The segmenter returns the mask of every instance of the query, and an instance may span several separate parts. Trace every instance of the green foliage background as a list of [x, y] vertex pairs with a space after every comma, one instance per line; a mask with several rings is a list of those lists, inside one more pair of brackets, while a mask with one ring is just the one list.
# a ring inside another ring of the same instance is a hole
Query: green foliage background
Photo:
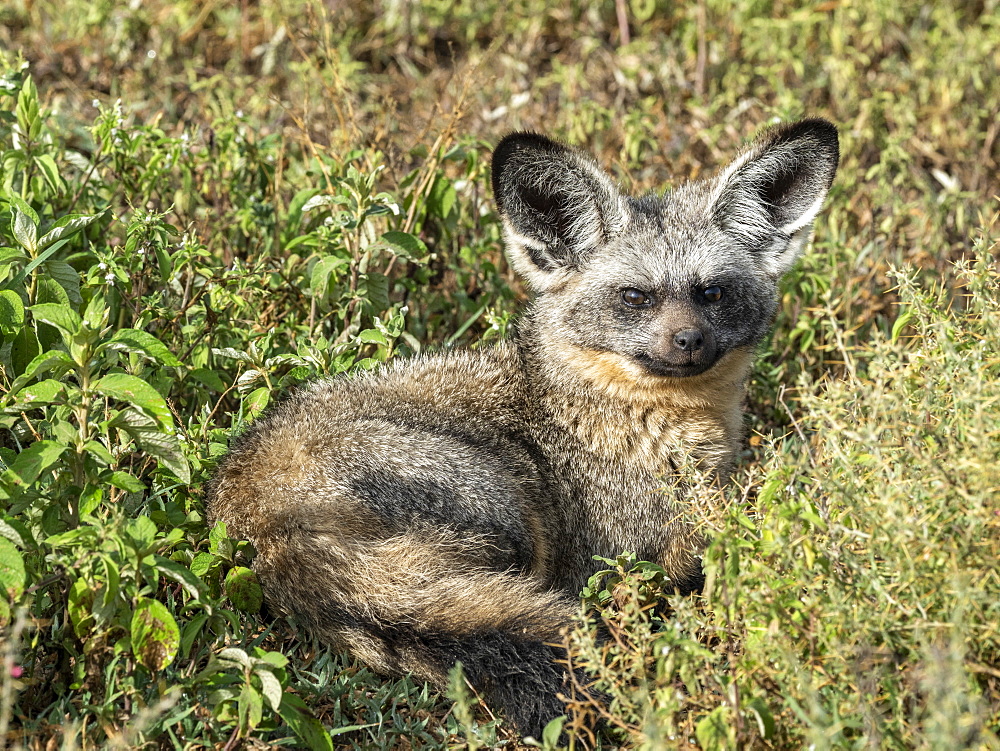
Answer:
[[384, 680], [263, 613], [246, 545], [207, 525], [201, 489], [231, 435], [290, 385], [428, 349], [480, 345], [502, 334], [524, 293], [504, 262], [489, 193], [489, 145], [513, 129], [537, 129], [591, 151], [630, 191], [662, 190], [715, 169], [770, 120], [822, 115], [839, 124], [844, 158], [811, 251], [783, 285], [781, 311], [750, 385], [746, 465], [725, 500], [706, 487], [690, 503], [709, 540], [705, 596], [680, 600], [662, 593], [663, 573], [623, 555], [583, 593], [613, 638], [597, 644], [585, 622], [570, 636], [575, 660], [589, 669], [610, 701], [602, 736], [589, 735], [585, 700], [570, 701], [565, 727], [572, 743], [659, 748], [997, 748], [1000, 729], [1000, 321], [997, 266], [1000, 141], [1000, 8], [995, 1], [940, 3], [832, 0], [820, 3], [629, 0], [561, 3], [385, 0], [371, 3], [12, 0], [0, 12], [0, 747], [480, 747], [521, 742], [457, 681], [455, 705], [413, 680]]

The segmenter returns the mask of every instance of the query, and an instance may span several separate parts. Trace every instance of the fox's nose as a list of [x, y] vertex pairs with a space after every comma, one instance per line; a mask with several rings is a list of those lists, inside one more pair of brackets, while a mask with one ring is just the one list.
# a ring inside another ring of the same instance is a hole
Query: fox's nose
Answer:
[[704, 342], [704, 336], [700, 330], [696, 329], [685, 329], [674, 334], [673, 339], [675, 347], [686, 352], [693, 352], [701, 349]]

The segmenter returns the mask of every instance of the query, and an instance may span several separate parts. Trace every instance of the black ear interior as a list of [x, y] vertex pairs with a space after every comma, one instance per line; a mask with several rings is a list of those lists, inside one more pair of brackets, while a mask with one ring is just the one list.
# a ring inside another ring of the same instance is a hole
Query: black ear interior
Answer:
[[551, 228], [557, 238], [565, 244], [569, 244], [571, 228], [568, 196], [558, 191], [543, 193], [529, 186], [525, 186], [519, 192], [520, 198], [529, 209], [536, 214], [539, 221]]
[[514, 132], [502, 139], [493, 152], [491, 167], [492, 171], [492, 182], [495, 198], [502, 211], [508, 199], [508, 188], [511, 182], [508, 175], [512, 171], [517, 171], [519, 162], [535, 160], [542, 158], [557, 159], [569, 149], [539, 134], [527, 132]]
[[758, 198], [766, 207], [774, 224], [779, 224], [781, 216], [786, 212], [781, 211], [790, 203], [793, 188], [794, 188], [798, 176], [790, 170], [783, 169], [775, 174], [770, 175], [759, 183], [756, 190]]
[[560, 202], [558, 197], [553, 194], [544, 194], [532, 187], [526, 186], [521, 191], [521, 197], [524, 202], [541, 217], [546, 217], [551, 214], [554, 210], [558, 210]]

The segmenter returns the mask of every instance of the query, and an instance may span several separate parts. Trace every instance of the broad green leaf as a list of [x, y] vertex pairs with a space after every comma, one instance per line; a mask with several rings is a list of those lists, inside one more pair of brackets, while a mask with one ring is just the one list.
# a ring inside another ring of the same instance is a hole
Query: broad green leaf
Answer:
[[215, 558], [211, 553], [201, 552], [195, 555], [190, 564], [190, 571], [197, 576], [202, 577], [208, 573]]
[[14, 290], [0, 290], [0, 333], [7, 335], [11, 334], [23, 327], [25, 320], [25, 309], [20, 296]]
[[563, 729], [566, 720], [566, 716], [559, 716], [548, 722], [542, 732], [542, 739], [543, 745], [547, 748], [559, 748], [558, 741]]
[[396, 254], [411, 261], [422, 262], [428, 256], [428, 249], [422, 240], [411, 234], [399, 231], [388, 231], [381, 236], [379, 243], [383, 245]]
[[127, 328], [118, 330], [107, 343], [100, 346], [97, 351], [108, 349], [140, 354], [161, 364], [171, 367], [179, 366], [182, 364], [164, 344], [154, 336], [141, 330]]
[[138, 377], [121, 373], [114, 373], [105, 376], [92, 384], [92, 389], [96, 392], [113, 399], [126, 402], [142, 410], [155, 418], [160, 427], [168, 434], [173, 434], [173, 419], [165, 401], [158, 391], [150, 385]]
[[81, 577], [76, 579], [70, 587], [67, 607], [74, 632], [79, 639], [85, 640], [95, 625], [95, 620], [92, 612], [94, 604], [94, 592], [85, 579]]
[[49, 304], [67, 308], [71, 308], [69, 295], [63, 286], [53, 278], [41, 273], [36, 279], [36, 303], [43, 304]]
[[30, 260], [30, 257], [24, 253], [21, 249], [6, 247], [0, 247], [0, 267], [10, 265], [17, 262], [21, 262]]
[[173, 261], [171, 256], [166, 250], [165, 243], [155, 243], [154, 248], [161, 280], [165, 285], [168, 284], [173, 273]]
[[95, 548], [97, 540], [98, 531], [94, 526], [84, 525], [56, 534], [52, 534], [44, 539], [44, 543], [54, 550], [76, 548]]
[[142, 492], [146, 486], [140, 480], [129, 473], [122, 471], [113, 471], [108, 479], [109, 484], [115, 487], [130, 493], [135, 493]]
[[269, 358], [265, 361], [265, 365], [270, 368], [290, 363], [293, 363], [297, 365], [303, 365], [306, 361], [297, 355], [289, 353], [283, 353]]
[[60, 218], [55, 223], [38, 241], [38, 249], [44, 249], [56, 242], [62, 240], [67, 240], [98, 219], [105, 213], [106, 209], [94, 215], [67, 215]]
[[237, 647], [230, 647], [222, 650], [217, 654], [217, 658], [222, 661], [227, 662], [234, 663], [244, 668], [252, 668], [252, 661], [246, 651]]
[[35, 85], [31, 76], [27, 76], [19, 93], [16, 108], [16, 115], [20, 129], [30, 140], [34, 141], [40, 132], [41, 122], [37, 92]]
[[106, 466], [110, 466], [116, 463], [115, 457], [104, 444], [97, 440], [89, 440], [84, 445], [84, 450], [96, 458]]
[[82, 320], [77, 312], [67, 305], [63, 305], [55, 303], [44, 303], [33, 305], [29, 309], [36, 321], [41, 321], [55, 327], [60, 330], [67, 345], [72, 341], [73, 336], [79, 332], [82, 326]]
[[13, 601], [23, 593], [26, 580], [26, 575], [22, 555], [16, 546], [7, 537], [0, 537], [0, 597], [6, 597]]
[[296, 385], [311, 378], [316, 373], [311, 366], [303, 365], [291, 369], [280, 378], [279, 385], [283, 388], [292, 385]]
[[328, 206], [343, 204], [347, 199], [342, 196], [333, 196], [325, 195], [313, 195], [302, 204], [300, 211], [304, 213], [320, 208], [324, 208]]
[[35, 330], [30, 326], [23, 326], [15, 335], [11, 343], [11, 361], [14, 373], [20, 374], [39, 356], [41, 349]]
[[457, 201], [457, 195], [451, 182], [452, 181], [440, 174], [436, 179], [427, 198], [427, 209], [429, 213], [444, 219], [451, 213]]
[[916, 316], [914, 311], [912, 308], [908, 308], [897, 317], [892, 327], [891, 334], [891, 340], [893, 343], [897, 342], [903, 330]]
[[[115, 608], [117, 599], [120, 591], [121, 579], [121, 575], [119, 563], [111, 557], [102, 555], [100, 559], [100, 564], [103, 571], [104, 586], [101, 590], [101, 607], [106, 610], [111, 611]], [[109, 615], [113, 615], [110, 611]]]
[[180, 444], [176, 433], [166, 433], [153, 418], [137, 410], [127, 409], [118, 414], [108, 425], [124, 430], [135, 439], [140, 448], [155, 458], [184, 482], [190, 482], [190, 468], [180, 448]]
[[764, 740], [768, 740], [775, 737], [776, 727], [775, 721], [766, 702], [761, 697], [756, 697], [747, 702], [747, 709], [757, 721], [759, 733]]
[[35, 482], [42, 473], [57, 462], [66, 448], [62, 443], [49, 440], [37, 441], [20, 453], [9, 467], [9, 471], [16, 477], [15, 484], [27, 486]]
[[225, 592], [237, 609], [250, 613], [258, 613], [263, 602], [263, 593], [255, 573], [247, 567], [236, 566], [230, 570], [225, 579]]
[[389, 343], [384, 334], [376, 329], [367, 329], [362, 331], [358, 334], [358, 338], [361, 342], [370, 343], [374, 343], [384, 345], [388, 345]]
[[[285, 692], [277, 712], [301, 742], [302, 747], [318, 751], [333, 751], [334, 745], [330, 734], [319, 720], [312, 715], [308, 707], [300, 697], [294, 694]], [[348, 731], [361, 730], [362, 726], [352, 726]]]
[[40, 223], [40, 219], [36, 211], [25, 201], [15, 193], [11, 193], [7, 198], [13, 210], [21, 211], [36, 227]]
[[[226, 722], [231, 722], [236, 718], [229, 700], [235, 700], [239, 693], [233, 688], [227, 686], [213, 691], [207, 696], [207, 705], [213, 707], [213, 716]], [[211, 674], [217, 669], [217, 665], [210, 663], [203, 674]]]
[[218, 555], [221, 547], [225, 545], [231, 556], [231, 542], [228, 536], [225, 522], [218, 521], [209, 532], [209, 541], [211, 553]]
[[195, 601], [203, 595], [203, 584], [189, 569], [174, 561], [161, 555], [154, 555], [154, 566], [164, 575], [178, 582]]
[[244, 684], [239, 697], [238, 704], [239, 720], [240, 726], [245, 732], [254, 728], [260, 723], [263, 715], [263, 704], [261, 696], [253, 686], [249, 684]]
[[[179, 542], [184, 538], [185, 534], [184, 530], [176, 527], [169, 529], [166, 535], [160, 538], [160, 542], [164, 548], [170, 548]], [[157, 517], [153, 517], [155, 522], [159, 516], [164, 513], [157, 510], [153, 512]]]
[[359, 285], [357, 294], [360, 297], [367, 300], [379, 311], [387, 310], [390, 306], [388, 294], [389, 292], [389, 281], [387, 277], [381, 274], [374, 272], [360, 275]]
[[288, 665], [289, 661], [288, 657], [279, 652], [269, 651], [264, 651], [262, 654], [258, 654], [259, 659], [277, 668], [284, 668]]
[[282, 247], [287, 256], [292, 250], [300, 245], [305, 244], [309, 248], [319, 247], [320, 243], [316, 235], [310, 234], [294, 237], [286, 242], [283, 242]]
[[357, 361], [354, 365], [355, 369], [366, 370], [371, 370], [381, 365], [383, 363], [379, 360], [374, 358], [364, 358]]
[[189, 372], [189, 376], [216, 392], [221, 393], [226, 391], [227, 387], [218, 374], [213, 370], [206, 368], [197, 368]]
[[721, 751], [728, 748], [729, 728], [727, 707], [721, 706], [713, 710], [696, 724], [695, 734], [700, 747], [704, 751]]
[[80, 292], [80, 274], [74, 268], [64, 261], [58, 260], [50, 260], [44, 264], [45, 274], [60, 285], [65, 292], [70, 303], [75, 306], [79, 306], [83, 302]]
[[[284, 233], [292, 233], [299, 229], [301, 222], [301, 217], [304, 207], [311, 198], [319, 193], [319, 189], [315, 188], [307, 188], [297, 192], [288, 205], [285, 224], [283, 230]], [[287, 252], [288, 249], [288, 242], [281, 243]], [[290, 240], [292, 239], [285, 234], [285, 240]]]
[[327, 295], [336, 279], [334, 272], [340, 267], [348, 264], [347, 259], [340, 258], [333, 256], [327, 256], [322, 258], [313, 265], [310, 276], [310, 287], [314, 296], [322, 298]]
[[20, 390], [14, 397], [15, 404], [29, 408], [60, 402], [65, 398], [65, 385], [61, 382], [54, 379], [46, 379]]
[[29, 217], [18, 208], [15, 208], [11, 224], [11, 231], [15, 239], [25, 250], [28, 254], [33, 256], [36, 252], [37, 248], [37, 225], [31, 221]]
[[269, 403], [271, 394], [268, 388], [265, 386], [257, 389], [247, 396], [243, 401], [243, 406], [246, 418], [249, 420], [256, 418], [266, 407]]
[[769, 508], [779, 496], [783, 489], [788, 483], [788, 478], [782, 473], [777, 473], [769, 476], [765, 481], [761, 489], [758, 497], [762, 508]]
[[138, 662], [152, 672], [161, 670], [172, 662], [180, 646], [180, 632], [175, 620], [164, 604], [154, 599], [142, 598], [136, 607], [132, 618], [130, 632], [133, 652]]
[[212, 348], [211, 352], [216, 355], [225, 358], [239, 360], [245, 362], [252, 362], [252, 358], [248, 354], [232, 348]]
[[245, 394], [251, 390], [256, 382], [263, 378], [263, 372], [256, 369], [248, 369], [239, 376], [236, 383], [237, 389], [240, 394]]
[[136, 551], [140, 553], [145, 553], [153, 544], [156, 539], [158, 530], [154, 522], [148, 516], [140, 515], [129, 521], [125, 529], [125, 534]]
[[275, 712], [279, 709], [282, 699], [283, 690], [279, 680], [270, 669], [263, 667], [258, 667], [254, 672], [261, 682], [261, 692]]
[[103, 488], [89, 485], [80, 494], [78, 510], [81, 517], [89, 517], [100, 505], [104, 498], [104, 492]]
[[[23, 547], [25, 543], [25, 536], [19, 530], [3, 519], [0, 519], [0, 537], [6, 538], [19, 547]], [[31, 539], [29, 535], [28, 539]]]
[[29, 255], [34, 256], [37, 248], [37, 228], [39, 221], [38, 215], [28, 204], [15, 194], [10, 194], [9, 199], [12, 208], [11, 229], [12, 235], [21, 246], [26, 250]]
[[48, 187], [54, 192], [60, 192], [64, 189], [65, 185], [61, 177], [56, 163], [52, 156], [48, 153], [39, 155], [34, 158], [35, 164], [41, 173]]
[[83, 321], [91, 330], [96, 331], [102, 330], [107, 322], [109, 313], [107, 303], [105, 298], [102, 294], [98, 293], [92, 296], [83, 312]]

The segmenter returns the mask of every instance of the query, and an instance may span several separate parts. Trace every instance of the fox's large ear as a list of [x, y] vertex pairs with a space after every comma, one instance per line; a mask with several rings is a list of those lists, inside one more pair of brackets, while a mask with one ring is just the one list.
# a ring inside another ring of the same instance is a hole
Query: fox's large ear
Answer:
[[559, 287], [592, 251], [622, 231], [625, 223], [626, 211], [624, 199], [610, 178], [590, 158], [537, 134], [515, 133], [504, 138], [494, 151], [492, 163], [492, 181], [495, 197], [503, 224], [507, 255], [514, 269], [536, 290], [543, 291]]
[[779, 275], [789, 270], [809, 238], [814, 220], [820, 210], [836, 171], [839, 158], [838, 134], [834, 125], [822, 119], [810, 119], [768, 130], [739, 158], [723, 171], [718, 180], [712, 211], [714, 221], [727, 233], [758, 256], [768, 273]]

